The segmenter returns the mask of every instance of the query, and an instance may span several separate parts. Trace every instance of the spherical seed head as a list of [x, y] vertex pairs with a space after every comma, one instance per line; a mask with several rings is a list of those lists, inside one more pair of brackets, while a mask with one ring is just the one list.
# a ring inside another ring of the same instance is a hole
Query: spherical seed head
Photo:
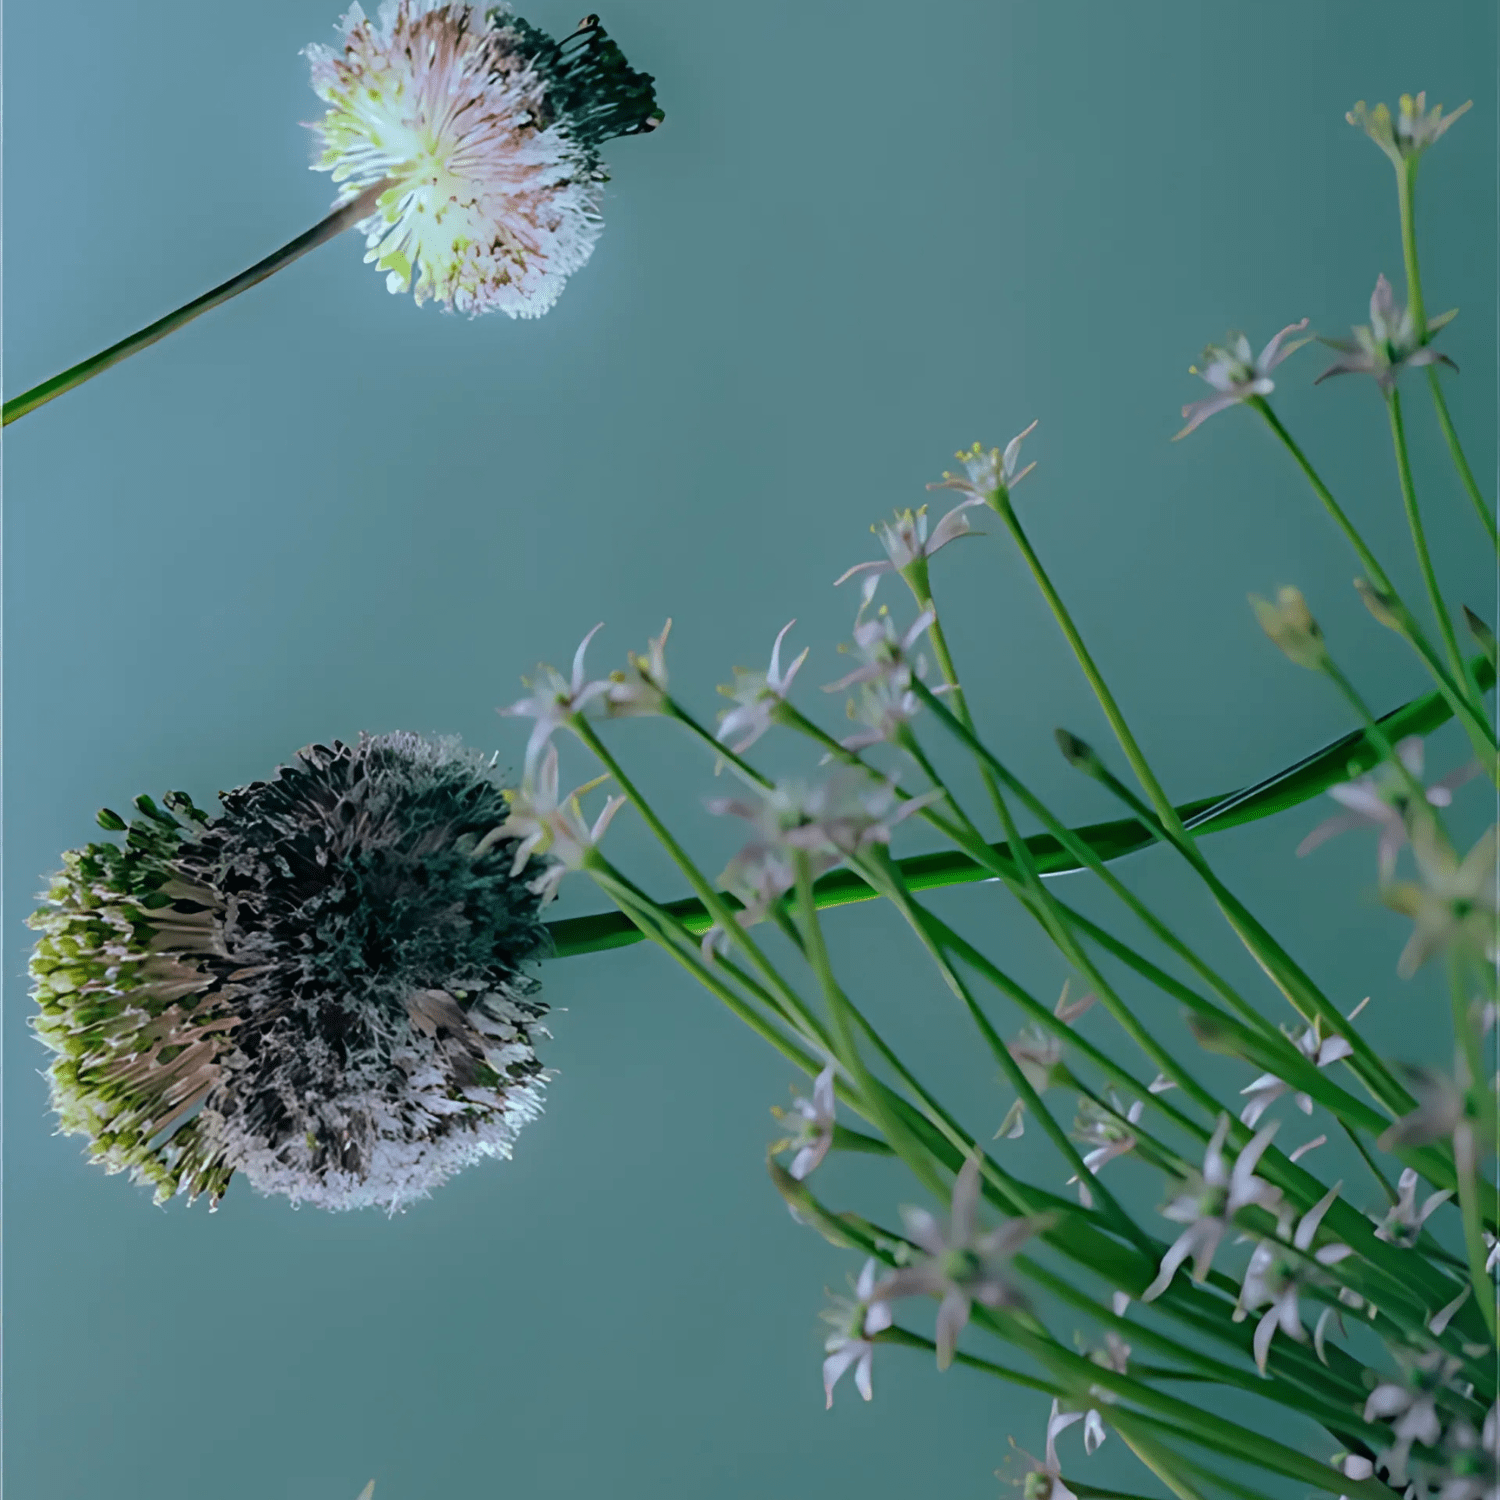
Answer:
[[32, 923], [45, 934], [34, 955], [39, 1035], [54, 1050], [53, 1097], [64, 1130], [88, 1134], [96, 1161], [156, 1184], [159, 1200], [180, 1191], [218, 1198], [236, 1170], [260, 1190], [332, 1209], [379, 1205], [395, 1210], [481, 1156], [507, 1156], [519, 1127], [539, 1112], [542, 1071], [532, 1044], [545, 1011], [526, 967], [546, 946], [537, 895], [513, 867], [513, 839], [472, 852], [508, 814], [502, 790], [481, 759], [453, 743], [400, 734], [307, 748], [270, 779], [221, 795], [223, 813], [211, 821], [178, 796], [162, 811], [143, 798], [124, 843], [71, 852]]
[[600, 201], [604, 176], [598, 148], [604, 140], [653, 128], [660, 120], [650, 76], [635, 72], [591, 15], [561, 44], [502, 7], [489, 10], [428, 0], [386, 0], [373, 24], [355, 3], [343, 20], [343, 49], [308, 46], [314, 91], [330, 106], [323, 120], [310, 126], [322, 140], [314, 170], [330, 171], [343, 203], [385, 179], [393, 183], [360, 227], [367, 237], [367, 258], [385, 272], [392, 293], [412, 289], [419, 304], [430, 298], [471, 314], [494, 310], [528, 318], [547, 312], [571, 274], [587, 262], [601, 228]]

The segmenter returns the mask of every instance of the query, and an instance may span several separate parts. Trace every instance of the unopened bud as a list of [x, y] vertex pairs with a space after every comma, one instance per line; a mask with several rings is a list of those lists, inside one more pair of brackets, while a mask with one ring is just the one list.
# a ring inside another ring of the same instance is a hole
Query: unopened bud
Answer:
[[1257, 595], [1250, 595], [1250, 602], [1262, 627], [1275, 644], [1296, 664], [1318, 672], [1326, 666], [1328, 658], [1321, 630], [1312, 616], [1300, 591], [1289, 586], [1279, 590], [1274, 604]]
[[1378, 622], [1387, 628], [1399, 632], [1401, 628], [1401, 623], [1394, 609], [1394, 602], [1390, 596], [1377, 589], [1364, 578], [1355, 578], [1354, 585], [1367, 609]]
[[1054, 731], [1055, 739], [1062, 754], [1069, 764], [1091, 775], [1098, 775], [1104, 770], [1103, 763], [1090, 745], [1064, 729], [1059, 728]]
[[1468, 607], [1464, 605], [1463, 610], [1466, 623], [1469, 630], [1492, 666], [1497, 664], [1497, 646], [1495, 634], [1491, 628]]

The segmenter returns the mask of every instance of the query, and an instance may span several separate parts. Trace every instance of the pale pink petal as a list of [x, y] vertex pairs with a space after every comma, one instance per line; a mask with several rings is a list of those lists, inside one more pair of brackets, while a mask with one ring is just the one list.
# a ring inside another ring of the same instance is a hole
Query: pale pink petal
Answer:
[[940, 1305], [936, 1322], [937, 1361], [939, 1369], [946, 1369], [951, 1364], [958, 1337], [969, 1320], [970, 1310], [970, 1299], [962, 1293], [954, 1289], [947, 1292]]

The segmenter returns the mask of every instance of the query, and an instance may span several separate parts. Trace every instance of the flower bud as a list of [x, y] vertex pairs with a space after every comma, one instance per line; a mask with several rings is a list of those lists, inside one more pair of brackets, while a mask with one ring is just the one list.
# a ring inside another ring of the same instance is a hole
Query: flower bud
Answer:
[[1279, 590], [1274, 604], [1257, 595], [1250, 595], [1250, 602], [1262, 627], [1275, 644], [1296, 664], [1315, 671], [1323, 670], [1328, 663], [1328, 656], [1321, 630], [1312, 616], [1300, 591], [1289, 586]]

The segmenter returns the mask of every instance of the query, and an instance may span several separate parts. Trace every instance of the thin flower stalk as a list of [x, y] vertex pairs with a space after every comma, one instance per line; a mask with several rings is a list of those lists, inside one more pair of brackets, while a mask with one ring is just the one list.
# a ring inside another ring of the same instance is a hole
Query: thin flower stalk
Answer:
[[1464, 655], [1460, 650], [1454, 625], [1440, 589], [1428, 546], [1410, 466], [1399, 390], [1393, 387], [1387, 395], [1386, 401], [1403, 504], [1417, 559], [1453, 679], [1466, 689], [1472, 703], [1482, 715], [1483, 702]]
[[1252, 402], [1303, 473], [1313, 491], [1353, 547], [1371, 583], [1388, 604], [1402, 635], [1421, 659], [1468, 736], [1482, 764], [1492, 764], [1496, 748], [1494, 731], [1483, 713], [1477, 711], [1464, 690], [1447, 669], [1364, 540], [1298, 444], [1278, 418], [1268, 402], [1257, 399]]

